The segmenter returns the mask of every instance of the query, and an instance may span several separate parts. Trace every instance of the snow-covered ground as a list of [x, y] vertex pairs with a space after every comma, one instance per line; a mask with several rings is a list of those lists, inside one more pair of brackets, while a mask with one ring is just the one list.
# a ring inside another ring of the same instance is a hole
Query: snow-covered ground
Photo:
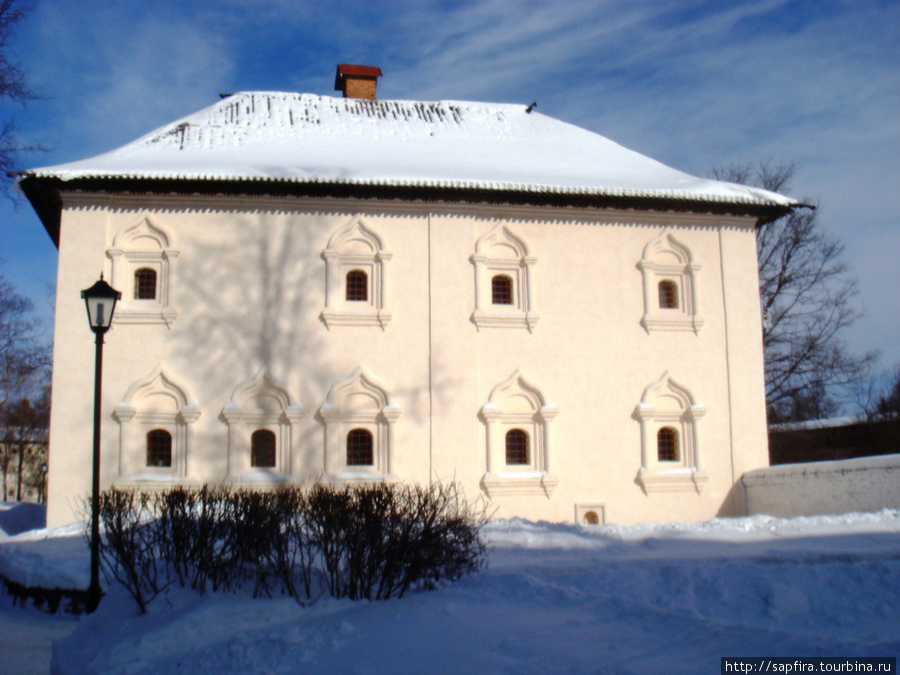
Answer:
[[[23, 645], [46, 634], [72, 632], [56, 641], [52, 657], [56, 673], [280, 672], [391, 673], [450, 672], [534, 673], [557, 672], [649, 673], [654, 672], [719, 673], [721, 656], [899, 656], [900, 648], [900, 511], [878, 513], [787, 519], [760, 516], [685, 524], [588, 527], [514, 520], [491, 523], [484, 531], [492, 546], [488, 569], [442, 589], [381, 603], [359, 603], [323, 598], [306, 609], [289, 599], [254, 600], [241, 593], [200, 596], [178, 588], [151, 603], [149, 615], [142, 616], [121, 588], [112, 586], [96, 614], [78, 619], [50, 616], [0, 603], [1, 627], [14, 633], [3, 646], [0, 672], [25, 672], [12, 645]], [[23, 582], [87, 585], [88, 551], [76, 528], [52, 531], [38, 530], [7, 537], [0, 532], [0, 572]]]

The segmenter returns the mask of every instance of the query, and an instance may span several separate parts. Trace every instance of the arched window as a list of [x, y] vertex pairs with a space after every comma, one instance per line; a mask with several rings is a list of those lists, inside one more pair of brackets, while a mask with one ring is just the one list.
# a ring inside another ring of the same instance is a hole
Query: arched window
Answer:
[[[360, 217], [355, 217], [332, 235], [322, 255], [325, 261], [325, 306], [320, 316], [326, 326], [343, 325], [363, 326], [375, 325], [385, 330], [392, 317], [389, 272], [392, 255], [385, 247], [380, 237], [371, 230]], [[338, 439], [343, 445], [343, 433]]]
[[152, 270], [148, 267], [144, 267], [134, 272], [134, 300], [156, 300], [156, 270]]
[[171, 467], [172, 463], [172, 436], [168, 431], [161, 429], [155, 429], [147, 433], [147, 447], [146, 460], [147, 466], [154, 467]]
[[589, 510], [584, 513], [583, 518], [583, 523], [586, 525], [600, 525], [599, 517], [596, 511], [592, 510]]
[[[298, 403], [294, 403], [287, 384], [272, 375], [266, 367], [262, 367], [251, 377], [237, 385], [221, 414], [228, 426], [228, 474], [223, 482], [241, 484], [243, 474], [252, 474], [252, 480], [257, 482], [270, 480], [276, 483], [287, 481], [292, 469], [298, 470], [297, 456], [299, 435], [297, 425], [304, 416], [303, 407]], [[262, 477], [258, 469], [267, 469]]]
[[475, 267], [475, 310], [470, 320], [479, 328], [524, 328], [532, 332], [540, 318], [536, 311], [534, 269], [537, 258], [530, 254], [527, 244], [502, 224], [497, 224], [494, 228], [479, 238], [475, 246], [475, 251], [470, 259]]
[[679, 461], [678, 442], [678, 436], [676, 431], [670, 427], [663, 427], [657, 432], [658, 461]]
[[658, 285], [659, 307], [662, 309], [672, 309], [678, 307], [677, 294], [677, 287], [675, 283], [668, 280], [663, 280]]
[[325, 480], [340, 480], [344, 477], [353, 482], [363, 479], [393, 482], [400, 477], [393, 471], [396, 465], [394, 459], [394, 434], [395, 424], [402, 414], [400, 406], [392, 402], [387, 385], [361, 366], [332, 385], [325, 400], [319, 410], [319, 415], [325, 426]]
[[349, 466], [369, 466], [373, 465], [373, 436], [368, 430], [362, 429], [352, 429], [347, 436], [347, 459], [346, 464]]
[[505, 441], [506, 457], [506, 463], [509, 465], [529, 464], [528, 438], [527, 433], [520, 429], [512, 429], [506, 433]]
[[274, 433], [269, 430], [262, 429], [253, 432], [251, 436], [251, 466], [259, 468], [272, 468], [276, 466], [276, 438]]
[[360, 301], [364, 302], [368, 301], [368, 278], [366, 272], [359, 270], [352, 270], [346, 274], [346, 295], [345, 299], [348, 301]]
[[[179, 314], [173, 304], [173, 265], [180, 252], [173, 248], [172, 240], [159, 224], [143, 217], [134, 225], [126, 225], [116, 233], [111, 246], [106, 252], [112, 263], [112, 274], [110, 283], [113, 287], [127, 290], [116, 310], [113, 321], [118, 324], [147, 324], [164, 323], [170, 327]], [[176, 447], [174, 463], [178, 464], [178, 452]], [[177, 447], [180, 441], [177, 437], [173, 440]]]
[[492, 304], [513, 305], [512, 279], [508, 276], [504, 275], [497, 275], [492, 278]]
[[647, 332], [662, 331], [691, 331], [698, 333], [705, 321], [699, 312], [699, 298], [698, 275], [702, 266], [693, 261], [690, 250], [677, 240], [666, 230], [645, 245], [642, 258], [638, 265], [643, 277], [644, 303], [645, 314], [641, 322]]
[[558, 408], [551, 402], [517, 370], [506, 380], [495, 386], [479, 413], [485, 424], [485, 464], [486, 472], [480, 483], [490, 498], [498, 495], [544, 495], [549, 499], [559, 482], [551, 467], [551, 423], [558, 413]]

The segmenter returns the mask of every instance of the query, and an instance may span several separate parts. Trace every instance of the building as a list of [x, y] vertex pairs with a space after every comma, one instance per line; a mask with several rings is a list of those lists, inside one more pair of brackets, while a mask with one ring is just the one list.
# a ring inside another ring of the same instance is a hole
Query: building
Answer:
[[93, 345], [79, 293], [103, 275], [123, 294], [105, 342], [101, 485], [133, 487], [212, 483], [271, 486], [293, 481], [458, 480], [472, 499], [484, 492], [502, 517], [628, 523], [650, 520], [688, 520], [743, 512], [739, 483], [743, 472], [768, 465], [755, 240], [756, 225], [789, 211], [795, 203], [777, 194], [683, 174], [590, 132], [544, 116], [531, 106], [464, 102], [387, 101], [376, 98], [378, 68], [340, 65], [335, 82], [346, 97], [267, 92], [237, 93], [107, 154], [78, 162], [24, 172], [19, 183], [59, 249], [48, 524], [70, 522], [90, 487]]
[[39, 438], [24, 440], [6, 438], [0, 439], [0, 471], [2, 471], [3, 489], [1, 501], [15, 502], [20, 501], [35, 503], [43, 503], [46, 484], [46, 474], [48, 469], [46, 432]]

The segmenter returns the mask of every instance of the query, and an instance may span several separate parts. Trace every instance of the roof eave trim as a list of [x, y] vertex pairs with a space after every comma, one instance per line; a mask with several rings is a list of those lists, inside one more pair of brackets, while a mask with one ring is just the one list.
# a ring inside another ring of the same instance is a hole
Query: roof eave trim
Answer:
[[19, 172], [17, 180], [18, 186], [29, 201], [57, 249], [59, 249], [60, 228], [62, 208], [62, 203], [59, 186], [62, 182], [58, 180], [50, 180], [38, 178], [25, 172]]
[[81, 178], [66, 180], [25, 174], [20, 180], [20, 185], [34, 207], [51, 237], [58, 246], [59, 226], [62, 204], [60, 192], [82, 192], [104, 194], [166, 194], [256, 196], [283, 196], [345, 199], [349, 198], [433, 202], [502, 204], [520, 206], [541, 206], [689, 212], [752, 216], [757, 217], [757, 226], [772, 221], [792, 211], [796, 205], [737, 201], [714, 200], [660, 195], [604, 194], [592, 192], [535, 191], [480, 187], [368, 184], [356, 182], [304, 182], [285, 180], [219, 180], [171, 178]]

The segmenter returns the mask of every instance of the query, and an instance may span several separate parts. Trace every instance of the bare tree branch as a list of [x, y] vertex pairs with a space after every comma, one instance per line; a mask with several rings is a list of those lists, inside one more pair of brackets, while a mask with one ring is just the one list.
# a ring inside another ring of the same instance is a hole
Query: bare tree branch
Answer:
[[[766, 396], [770, 422], [819, 418], [834, 414], [850, 389], [858, 384], [875, 358], [875, 354], [851, 355], [842, 339], [843, 331], [863, 314], [856, 302], [857, 287], [843, 259], [844, 247], [840, 241], [821, 230], [818, 220], [818, 210], [798, 210], [762, 226], [757, 231], [760, 301], [764, 319], [763, 336], [766, 367]], [[716, 179], [755, 186], [781, 193], [789, 193], [797, 165], [763, 162], [758, 167], [735, 165], [713, 169], [711, 175]]]
[[50, 364], [49, 349], [43, 340], [36, 322], [31, 319], [32, 306], [30, 301], [17, 294], [12, 285], [0, 273], [0, 416], [12, 401], [35, 395], [40, 389]]
[[[23, 66], [16, 60], [11, 48], [12, 37], [17, 26], [32, 8], [31, 3], [23, 0], [0, 0], [0, 100], [7, 100], [24, 104], [41, 96], [29, 86]], [[23, 141], [18, 137], [15, 123], [11, 118], [0, 121], [0, 182], [7, 188], [11, 187], [13, 179], [10, 175], [18, 169], [18, 158], [24, 153], [45, 150], [43, 146]], [[6, 195], [11, 195], [7, 189]]]

